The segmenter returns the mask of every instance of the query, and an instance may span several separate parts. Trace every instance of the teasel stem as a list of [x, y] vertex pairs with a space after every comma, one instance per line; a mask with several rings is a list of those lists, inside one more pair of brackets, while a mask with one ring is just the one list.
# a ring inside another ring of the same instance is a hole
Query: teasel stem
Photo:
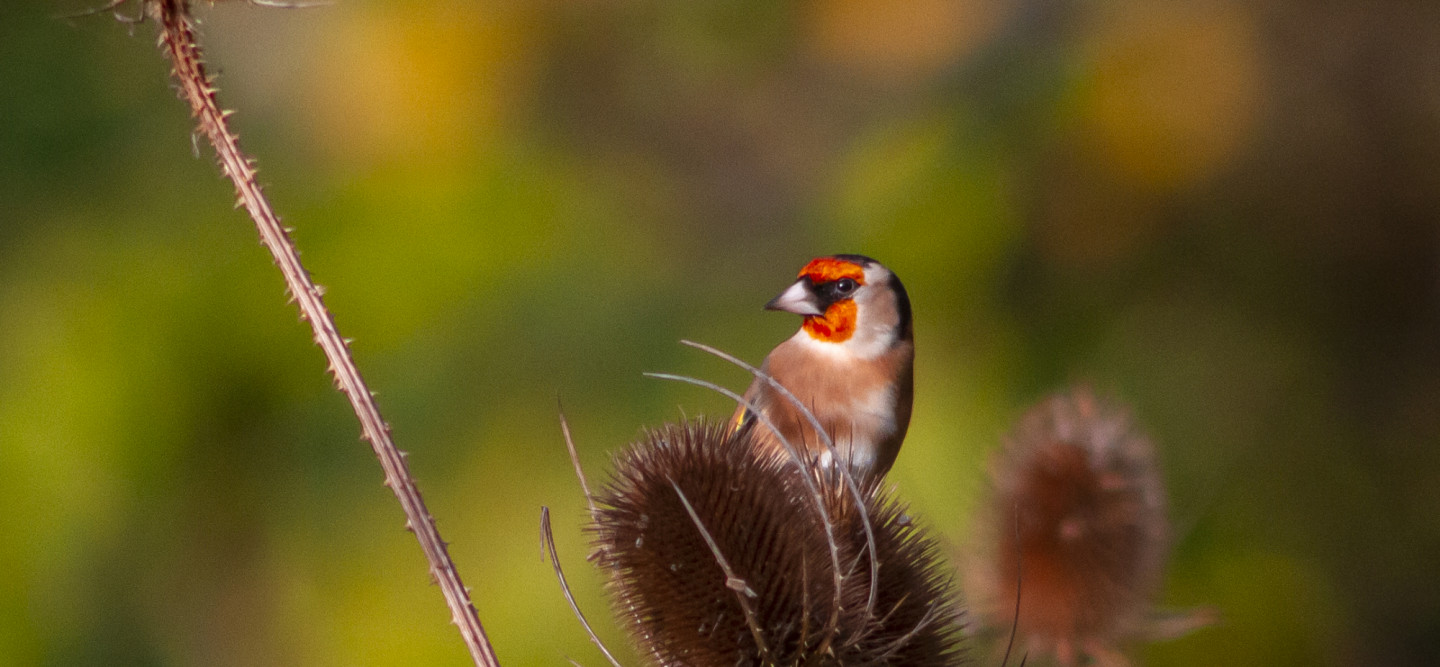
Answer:
[[363, 438], [370, 443], [384, 471], [385, 484], [394, 492], [406, 516], [406, 527], [416, 536], [427, 559], [430, 573], [441, 589], [453, 618], [477, 666], [498, 667], [498, 662], [465, 586], [400, 452], [392, 441], [390, 427], [386, 424], [347, 347], [322, 299], [323, 289], [311, 280], [296, 248], [257, 181], [255, 163], [241, 151], [237, 138], [227, 125], [228, 112], [220, 107], [213, 82], [204, 65], [188, 0], [145, 0], [147, 12], [160, 24], [159, 46], [171, 63], [181, 97], [188, 102], [199, 128], [216, 152], [221, 169], [237, 189], [237, 208], [243, 206], [255, 223], [263, 245], [268, 249], [284, 277], [291, 299], [297, 303], [301, 318], [310, 324], [315, 342], [323, 351], [337, 387], [347, 397], [361, 425]]

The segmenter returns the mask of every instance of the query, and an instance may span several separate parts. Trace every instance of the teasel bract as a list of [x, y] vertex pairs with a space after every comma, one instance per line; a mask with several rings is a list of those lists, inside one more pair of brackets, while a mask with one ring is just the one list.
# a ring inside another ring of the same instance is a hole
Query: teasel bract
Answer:
[[965, 565], [965, 584], [972, 608], [992, 636], [1003, 636], [1018, 618], [1018, 634], [1032, 659], [1052, 656], [1059, 664], [1072, 665], [1088, 660], [1101, 665], [1126, 665], [1122, 644], [1151, 634], [1154, 600], [1168, 556], [1170, 536], [1164, 487], [1152, 441], [1138, 429], [1127, 409], [1097, 397], [1089, 389], [1077, 388], [1049, 398], [1022, 415], [991, 468], [993, 488], [973, 531]]
[[616, 456], [611, 480], [600, 494], [593, 526], [594, 558], [607, 575], [613, 609], [623, 620], [639, 650], [659, 665], [725, 666], [744, 665], [951, 665], [961, 663], [962, 612], [936, 543], [876, 481], [851, 486], [837, 467], [817, 467], [753, 446], [751, 430], [735, 430], [727, 423], [700, 420], [681, 425], [671, 424], [644, 433], [638, 442]]

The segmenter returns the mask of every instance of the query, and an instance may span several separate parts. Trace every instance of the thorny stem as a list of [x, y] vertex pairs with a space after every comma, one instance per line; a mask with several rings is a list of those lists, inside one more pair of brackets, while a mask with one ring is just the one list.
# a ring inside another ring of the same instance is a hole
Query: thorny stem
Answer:
[[346, 340], [341, 337], [322, 299], [323, 290], [310, 279], [295, 247], [258, 184], [253, 162], [243, 154], [225, 119], [230, 115], [219, 106], [212, 80], [205, 70], [187, 0], [145, 0], [148, 11], [161, 26], [159, 45], [172, 64], [182, 98], [189, 102], [200, 129], [215, 149], [223, 172], [236, 185], [237, 207], [244, 206], [255, 223], [261, 239], [284, 276], [289, 293], [300, 309], [300, 317], [311, 324], [315, 341], [323, 350], [338, 388], [347, 396], [362, 427], [362, 437], [371, 444], [384, 470], [385, 485], [393, 490], [407, 517], [407, 528], [416, 536], [429, 563], [430, 573], [442, 590], [453, 618], [477, 666], [498, 667], [498, 662], [467, 591], [401, 454], [392, 442], [390, 432], [352, 358]]

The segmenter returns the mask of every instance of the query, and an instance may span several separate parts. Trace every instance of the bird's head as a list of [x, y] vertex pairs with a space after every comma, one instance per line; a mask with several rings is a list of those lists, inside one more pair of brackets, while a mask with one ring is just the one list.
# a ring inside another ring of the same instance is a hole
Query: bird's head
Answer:
[[802, 328], [810, 340], [843, 346], [850, 353], [860, 357], [869, 357], [882, 353], [898, 342], [910, 340], [912, 336], [910, 305], [905, 289], [897, 277], [877, 261], [860, 255], [841, 254], [815, 258], [800, 271], [797, 281], [765, 305], [767, 309], [794, 313], [804, 316]]

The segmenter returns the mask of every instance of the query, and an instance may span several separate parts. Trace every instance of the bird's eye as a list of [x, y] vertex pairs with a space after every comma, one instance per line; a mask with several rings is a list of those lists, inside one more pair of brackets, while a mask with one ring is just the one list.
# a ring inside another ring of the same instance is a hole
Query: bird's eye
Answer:
[[847, 278], [841, 278], [834, 283], [834, 291], [839, 295], [847, 295], [854, 291], [857, 287], [857, 283], [853, 279]]

